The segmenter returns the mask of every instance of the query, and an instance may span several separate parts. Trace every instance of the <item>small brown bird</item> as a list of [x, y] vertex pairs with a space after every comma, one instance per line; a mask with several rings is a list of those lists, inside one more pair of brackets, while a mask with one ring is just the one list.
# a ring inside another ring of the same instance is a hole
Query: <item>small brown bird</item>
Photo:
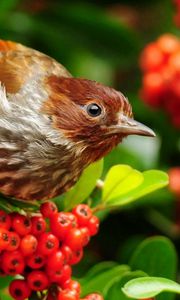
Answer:
[[0, 192], [7, 196], [25, 200], [35, 200], [52, 198], [68, 190], [78, 179], [85, 167], [104, 156], [125, 137], [131, 134], [154, 136], [154, 132], [147, 127], [133, 120], [131, 106], [122, 93], [91, 80], [73, 78], [67, 70], [60, 64], [46, 55], [17, 43], [0, 40], [0, 169]]

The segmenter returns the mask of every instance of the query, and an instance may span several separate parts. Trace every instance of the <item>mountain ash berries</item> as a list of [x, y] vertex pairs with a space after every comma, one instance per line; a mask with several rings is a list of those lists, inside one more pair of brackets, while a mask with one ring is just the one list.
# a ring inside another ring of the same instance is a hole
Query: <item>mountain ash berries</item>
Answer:
[[175, 36], [171, 34], [164, 34], [155, 41], [147, 45], [142, 52], [140, 59], [140, 66], [142, 70], [143, 74], [143, 79], [142, 88], [140, 93], [142, 98], [144, 102], [151, 106], [156, 108], [160, 108], [167, 112], [173, 124], [176, 128], [180, 128], [180, 39]]
[[[79, 300], [80, 296], [81, 288], [79, 283], [71, 279], [72, 271], [72, 265], [76, 264], [82, 259], [84, 246], [88, 244], [91, 236], [95, 235], [98, 231], [99, 225], [99, 221], [97, 217], [93, 215], [91, 209], [85, 204], [80, 204], [75, 207], [72, 212], [58, 212], [57, 206], [52, 202], [46, 202], [41, 205], [39, 215], [29, 217], [18, 213], [12, 213], [8, 214], [0, 209], [0, 276], [10, 275], [14, 276], [18, 275], [18, 278], [13, 280], [10, 284], [9, 289], [10, 295], [16, 300], [23, 300], [29, 298], [33, 292], [41, 292], [47, 289], [46, 300]], [[86, 296], [83, 300], [103, 300], [101, 295], [94, 293]]]

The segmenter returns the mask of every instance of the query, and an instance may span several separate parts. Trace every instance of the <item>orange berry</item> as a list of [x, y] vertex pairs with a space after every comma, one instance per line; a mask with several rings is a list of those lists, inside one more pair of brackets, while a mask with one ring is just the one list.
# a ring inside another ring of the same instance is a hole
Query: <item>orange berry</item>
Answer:
[[162, 102], [162, 98], [165, 89], [164, 82], [163, 78], [160, 73], [155, 72], [151, 72], [144, 75], [143, 82], [143, 89], [141, 92], [141, 96], [144, 100], [147, 103], [155, 107], [157, 107], [161, 106]]
[[164, 85], [164, 82], [162, 76], [157, 72], [152, 72], [145, 75], [143, 79], [143, 85], [145, 90], [149, 91], [150, 94], [158, 94], [162, 93]]
[[140, 57], [140, 66], [141, 68], [144, 72], [149, 71], [154, 71], [160, 69], [163, 64], [164, 60], [164, 56], [162, 52], [157, 46], [155, 43], [151, 43], [147, 45], [143, 51]]
[[180, 50], [172, 54], [170, 58], [169, 59], [168, 65], [175, 71], [173, 72], [180, 72]]
[[157, 41], [157, 46], [164, 54], [169, 55], [170, 55], [180, 49], [180, 43], [179, 39], [175, 36], [171, 34], [165, 34], [161, 36], [160, 36]]
[[180, 195], [180, 167], [174, 167], [170, 169], [168, 173], [169, 175], [169, 189], [174, 193], [177, 195]]

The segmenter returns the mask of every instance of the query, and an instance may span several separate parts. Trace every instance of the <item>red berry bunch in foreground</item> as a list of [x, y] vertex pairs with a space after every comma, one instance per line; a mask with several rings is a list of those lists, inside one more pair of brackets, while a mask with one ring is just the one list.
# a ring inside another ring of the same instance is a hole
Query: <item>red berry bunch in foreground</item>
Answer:
[[[83, 256], [83, 249], [88, 243], [91, 236], [95, 235], [98, 231], [99, 225], [99, 219], [94, 215], [88, 205], [82, 204], [78, 205], [70, 212], [58, 212], [56, 205], [52, 202], [44, 202], [40, 208], [40, 214], [30, 217], [17, 213], [8, 214], [0, 209], [0, 276], [13, 275], [21, 275], [21, 277], [12, 281], [9, 287], [9, 291], [12, 297], [17, 300], [23, 300], [30, 297], [31, 293], [40, 292], [48, 289], [47, 300], [76, 300], [80, 299], [80, 283], [71, 279], [72, 270], [72, 266], [80, 261]], [[99, 294], [92, 294], [83, 299], [90, 300], [104, 300]]]
[[147, 45], [143, 51], [140, 58], [140, 66], [143, 72], [143, 80], [141, 92], [141, 98], [148, 104], [153, 107], [160, 108], [166, 111], [175, 127], [180, 128], [180, 39], [170, 34], [165, 34], [160, 37], [154, 42]]

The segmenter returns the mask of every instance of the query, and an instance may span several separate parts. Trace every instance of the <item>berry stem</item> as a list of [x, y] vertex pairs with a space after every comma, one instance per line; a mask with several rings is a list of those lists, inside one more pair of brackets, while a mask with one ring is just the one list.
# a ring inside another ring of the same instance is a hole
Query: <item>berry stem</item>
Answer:
[[[96, 206], [97, 207], [92, 208], [92, 212], [93, 214], [99, 212], [99, 211], [103, 211], [103, 210], [107, 209], [107, 208], [106, 204], [102, 203], [101, 203]], [[109, 207], [108, 208], [109, 210]]]

